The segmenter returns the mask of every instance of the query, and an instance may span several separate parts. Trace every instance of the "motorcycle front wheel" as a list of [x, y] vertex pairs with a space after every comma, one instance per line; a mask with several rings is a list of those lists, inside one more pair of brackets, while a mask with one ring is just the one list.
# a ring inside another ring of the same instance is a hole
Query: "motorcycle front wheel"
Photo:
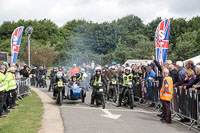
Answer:
[[106, 96], [102, 95], [102, 108], [105, 109], [105, 97]]
[[134, 96], [135, 95], [131, 94], [130, 93], [129, 98], [130, 109], [133, 109], [134, 107]]

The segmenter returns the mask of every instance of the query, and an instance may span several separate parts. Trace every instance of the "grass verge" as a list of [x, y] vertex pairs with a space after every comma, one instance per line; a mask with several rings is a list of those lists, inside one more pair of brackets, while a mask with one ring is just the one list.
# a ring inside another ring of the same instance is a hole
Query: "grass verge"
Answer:
[[23, 100], [15, 102], [21, 105], [12, 110], [11, 111], [7, 116], [6, 118], [0, 118], [0, 133], [37, 133], [40, 127], [40, 123], [42, 118], [43, 110], [42, 104], [41, 100], [36, 93], [32, 91], [32, 97], [28, 96], [23, 99]]

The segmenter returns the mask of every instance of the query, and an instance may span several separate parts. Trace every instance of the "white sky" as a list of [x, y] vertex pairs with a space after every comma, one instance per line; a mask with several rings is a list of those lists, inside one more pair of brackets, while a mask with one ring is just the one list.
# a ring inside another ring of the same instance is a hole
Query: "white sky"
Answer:
[[59, 26], [63, 25], [68, 21], [75, 19], [84, 19], [90, 21], [98, 22], [100, 23], [105, 21], [109, 21], [109, 22], [127, 15], [133, 14], [141, 18], [145, 24], [160, 16], [163, 18], [167, 18], [172, 17], [177, 18], [181, 17], [189, 19], [200, 14], [200, 0], [0, 0], [0, 25], [5, 21], [17, 21], [20, 19], [28, 20], [30, 19], [34, 20], [35, 19], [39, 20], [42, 19], [49, 19], [55, 22]]

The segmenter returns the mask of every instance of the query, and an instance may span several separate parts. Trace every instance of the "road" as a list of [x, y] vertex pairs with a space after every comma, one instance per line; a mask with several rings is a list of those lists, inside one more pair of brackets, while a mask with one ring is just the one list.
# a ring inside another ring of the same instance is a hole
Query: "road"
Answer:
[[[171, 124], [165, 124], [161, 122], [157, 116], [157, 113], [148, 110], [140, 107], [136, 107], [132, 110], [128, 108], [123, 107], [117, 108], [115, 106], [112, 102], [107, 102], [105, 111], [100, 107], [89, 107], [91, 93], [91, 89], [87, 94], [86, 98], [85, 103], [81, 103], [81, 101], [73, 101], [65, 100], [63, 104], [60, 108], [61, 113], [64, 123], [65, 133], [195, 133], [195, 131], [186, 129], [187, 127], [175, 121]], [[40, 89], [51, 97], [52, 97], [52, 92], [48, 92], [46, 87]], [[56, 103], [51, 103], [54, 104]]]

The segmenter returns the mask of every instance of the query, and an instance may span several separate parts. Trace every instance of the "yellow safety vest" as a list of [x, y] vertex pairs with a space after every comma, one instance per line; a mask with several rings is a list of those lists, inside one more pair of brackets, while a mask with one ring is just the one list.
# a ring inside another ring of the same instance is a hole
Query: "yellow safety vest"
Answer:
[[0, 72], [0, 91], [7, 91], [8, 86], [7, 82], [6, 77], [3, 73]]
[[[95, 80], [93, 84], [93, 86], [96, 86], [97, 84], [97, 82], [102, 82], [101, 80], [101, 76], [100, 76], [98, 81], [97, 81], [97, 77], [95, 75]], [[101, 86], [102, 86], [102, 84], [98, 85]]]
[[123, 85], [125, 85], [130, 82], [132, 82], [133, 78], [133, 74], [129, 74], [129, 75], [124, 74], [123, 77]]
[[16, 84], [15, 75], [9, 72], [7, 72], [6, 75], [7, 80], [8, 84], [8, 91], [13, 90], [17, 88]]
[[[162, 87], [160, 91], [160, 99], [162, 100], [171, 101], [172, 100], [173, 90], [173, 81], [171, 77], [165, 77], [163, 81], [163, 83]], [[164, 94], [165, 82], [166, 80], [168, 83], [168, 87], [166, 91], [165, 92]]]

